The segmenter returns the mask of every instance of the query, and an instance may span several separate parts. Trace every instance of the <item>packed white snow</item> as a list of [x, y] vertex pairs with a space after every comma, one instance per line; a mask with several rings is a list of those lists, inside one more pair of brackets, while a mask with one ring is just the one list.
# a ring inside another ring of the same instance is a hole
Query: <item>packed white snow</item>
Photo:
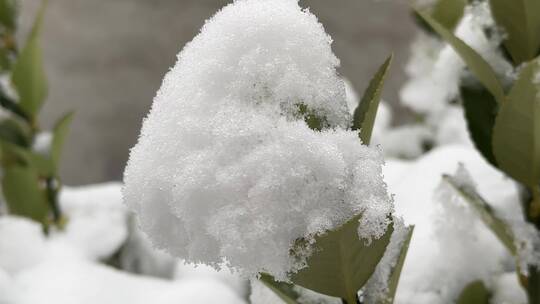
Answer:
[[[31, 220], [15, 216], [5, 215], [0, 216], [0, 304], [29, 304], [46, 302], [50, 299], [59, 304], [84, 303], [188, 303], [193, 304], [220, 303], [235, 304], [246, 303], [243, 299], [247, 297], [247, 282], [226, 271], [219, 272], [202, 267], [197, 267], [180, 263], [173, 259], [146, 247], [147, 243], [139, 232], [135, 231], [138, 238], [126, 240], [125, 236], [129, 223], [125, 220], [128, 214], [121, 202], [121, 186], [118, 182], [80, 187], [64, 187], [60, 193], [60, 204], [67, 219], [67, 226], [62, 230], [52, 230], [48, 236], [44, 234], [40, 224]], [[128, 267], [118, 270], [103, 263], [114, 256], [118, 256], [122, 267], [128, 263], [140, 263], [143, 258], [143, 264], [136, 267], [139, 271], [137, 275], [130, 273]], [[166, 264], [174, 275], [170, 281], [146, 275], [162, 275], [162, 269]], [[143, 242], [138, 246], [125, 247], [130, 243]], [[129, 257], [124, 255], [129, 249]], [[122, 254], [116, 255], [119, 250]]]
[[[349, 131], [350, 115], [347, 108], [345, 86], [336, 71], [339, 61], [331, 51], [331, 40], [313, 14], [300, 8], [296, 0], [239, 0], [225, 7], [206, 23], [199, 34], [179, 53], [177, 63], [166, 76], [143, 125], [138, 144], [132, 149], [125, 175], [124, 195], [127, 206], [135, 212], [142, 228], [156, 246], [193, 263], [203, 262], [218, 268], [223, 262], [245, 275], [253, 276], [262, 271], [268, 272], [280, 279], [303, 266], [302, 256], [294, 259], [289, 256], [289, 247], [300, 237], [310, 238], [319, 233], [337, 227], [356, 214], [363, 213], [358, 236], [368, 240], [382, 236], [388, 224], [387, 216], [393, 208], [381, 175], [382, 156], [379, 151], [362, 145], [356, 132]], [[323, 119], [325, 128], [320, 132], [309, 129], [298, 109], [300, 104]]]

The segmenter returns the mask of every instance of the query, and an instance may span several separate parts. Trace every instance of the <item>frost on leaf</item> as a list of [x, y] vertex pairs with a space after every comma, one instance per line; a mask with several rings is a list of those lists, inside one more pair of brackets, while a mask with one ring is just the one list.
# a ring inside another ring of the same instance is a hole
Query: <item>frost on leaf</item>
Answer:
[[[218, 267], [223, 262], [247, 276], [253, 276], [260, 272], [267, 272], [283, 280], [288, 272], [298, 270], [303, 259], [289, 257], [289, 248], [299, 238], [313, 236], [334, 228], [361, 212], [369, 213], [363, 237], [377, 237], [393, 207], [381, 175], [382, 158], [380, 151], [361, 145], [355, 132], [349, 130], [350, 116], [347, 108], [345, 86], [336, 71], [339, 61], [331, 51], [331, 40], [313, 14], [300, 8], [296, 0], [239, 0], [227, 6], [206, 22], [200, 33], [179, 53], [177, 63], [165, 77], [142, 128], [138, 142], [132, 150], [125, 174], [124, 200], [136, 216], [153, 244], [189, 262], [209, 264]], [[311, 114], [325, 119], [320, 131], [309, 128], [304, 117], [298, 113], [299, 105]]]

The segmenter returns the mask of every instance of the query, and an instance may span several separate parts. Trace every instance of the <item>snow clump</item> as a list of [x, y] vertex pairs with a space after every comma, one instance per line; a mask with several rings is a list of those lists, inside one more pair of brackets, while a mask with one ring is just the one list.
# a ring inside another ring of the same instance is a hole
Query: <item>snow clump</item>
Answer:
[[[361, 144], [357, 134], [349, 129], [351, 118], [347, 108], [345, 85], [336, 71], [339, 61], [331, 51], [332, 41], [314, 15], [299, 6], [297, 0], [238, 0], [222, 9], [204, 25], [201, 31], [180, 53], [176, 64], [165, 77], [151, 110], [144, 122], [138, 143], [132, 150], [125, 174], [124, 201], [135, 212], [142, 229], [154, 245], [191, 263], [203, 263], [219, 268], [223, 263], [246, 276], [255, 276], [263, 270], [284, 281], [288, 274], [301, 268], [306, 257], [289, 257], [290, 246], [300, 237], [310, 239], [326, 230], [335, 228], [359, 213], [365, 214], [360, 221], [359, 237], [368, 241], [384, 234], [393, 205], [382, 179], [381, 167], [383, 160], [380, 151]], [[301, 106], [324, 121], [322, 131], [311, 130], [305, 122]]]

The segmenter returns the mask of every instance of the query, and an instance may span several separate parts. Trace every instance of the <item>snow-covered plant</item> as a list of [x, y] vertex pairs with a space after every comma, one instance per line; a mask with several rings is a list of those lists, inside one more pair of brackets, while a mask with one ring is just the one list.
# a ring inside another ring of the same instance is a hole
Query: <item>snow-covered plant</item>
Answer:
[[58, 165], [62, 147], [71, 119], [71, 113], [60, 118], [51, 132], [41, 131], [38, 121], [38, 114], [47, 94], [47, 87], [43, 67], [39, 39], [46, 0], [42, 5], [25, 45], [20, 49], [16, 46], [15, 33], [17, 26], [17, 0], [0, 0], [0, 103], [1, 107], [0, 130], [0, 144], [2, 175], [2, 193], [9, 213], [31, 218], [43, 224], [45, 229], [51, 224], [61, 225], [62, 219], [61, 213], [57, 200], [57, 194], [60, 188], [58, 173]]
[[[339, 61], [331, 51], [331, 39], [313, 14], [300, 8], [297, 0], [237, 0], [220, 11], [205, 24], [201, 31], [178, 55], [178, 61], [165, 77], [142, 128], [138, 142], [132, 150], [124, 177], [124, 199], [155, 246], [192, 263], [204, 263], [218, 268], [224, 264], [248, 278], [259, 277], [289, 303], [296, 301], [287, 291], [290, 282], [324, 294], [341, 298], [348, 303], [356, 303], [358, 291], [370, 277], [383, 256], [394, 229], [393, 204], [382, 178], [381, 167], [383, 160], [380, 150], [368, 146], [382, 87], [391, 59], [383, 64], [369, 86], [360, 105], [352, 116], [348, 113], [344, 83], [336, 71]], [[384, 291], [391, 296], [395, 290], [400, 266], [394, 259], [404, 255], [393, 252], [381, 280], [394, 280]], [[405, 242], [398, 242], [397, 253], [401, 252]]]
[[[463, 108], [465, 120], [473, 143], [486, 160], [520, 184], [524, 190], [522, 204], [527, 220], [530, 224], [527, 229], [533, 240], [540, 240], [540, 84], [538, 80], [540, 73], [540, 2], [536, 0], [518, 0], [514, 1], [491, 0], [475, 2], [468, 7], [466, 1], [455, 1], [452, 7], [446, 6], [445, 15], [458, 16], [465, 14], [463, 18], [449, 18], [458, 21], [449, 23], [447, 18], [442, 18], [432, 9], [418, 9], [417, 12], [425, 24], [451, 46], [462, 60], [459, 64], [467, 68], [464, 73], [462, 68], [458, 68], [454, 91]], [[520, 241], [515, 229], [508, 227], [479, 195], [477, 195], [473, 187], [460, 184], [454, 177], [445, 178], [474, 208], [489, 227], [516, 257], [522, 284], [528, 292], [530, 303], [540, 303], [540, 264], [538, 260], [539, 242], [533, 241], [526, 244]], [[529, 254], [522, 254], [525, 249]]]

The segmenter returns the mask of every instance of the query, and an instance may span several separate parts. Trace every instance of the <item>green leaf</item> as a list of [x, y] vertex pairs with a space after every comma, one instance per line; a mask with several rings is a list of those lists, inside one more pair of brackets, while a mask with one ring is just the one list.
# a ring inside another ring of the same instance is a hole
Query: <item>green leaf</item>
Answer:
[[330, 231], [315, 238], [314, 251], [307, 261], [307, 267], [291, 275], [291, 281], [296, 284], [323, 294], [344, 299], [349, 303], [356, 303], [357, 292], [366, 282], [373, 273], [385, 251], [393, 231], [393, 224], [389, 225], [385, 234], [379, 239], [374, 239], [369, 245], [363, 240], [359, 239], [357, 231], [361, 215], [357, 215], [336, 230]]
[[281, 299], [287, 304], [298, 304], [297, 299], [299, 298], [299, 294], [294, 290], [294, 285], [284, 282], [277, 282], [270, 274], [262, 273], [259, 279], [262, 283], [270, 289]]
[[536, 187], [540, 179], [540, 84], [534, 82], [540, 71], [540, 58], [535, 61], [527, 63], [521, 71], [509, 94], [506, 102], [502, 103], [494, 125], [493, 144], [494, 154], [500, 169], [518, 181], [530, 187]]
[[0, 48], [0, 73], [2, 73], [9, 69], [10, 65], [10, 63], [9, 54], [7, 50], [3, 48]]
[[353, 116], [353, 130], [360, 130], [359, 136], [363, 143], [367, 145], [370, 143], [371, 135], [377, 112], [378, 107], [381, 97], [382, 89], [390, 66], [394, 55], [390, 55], [380, 67], [370, 82], [358, 106], [355, 110]]
[[480, 217], [484, 223], [495, 235], [508, 250], [515, 256], [517, 253], [517, 249], [514, 241], [514, 237], [512, 231], [505, 222], [496, 216], [493, 209], [491, 207], [472, 187], [462, 185], [455, 177], [448, 175], [443, 175], [443, 180], [449, 184], [473, 209]]
[[460, 90], [466, 120], [468, 129], [475, 146], [481, 153], [488, 162], [497, 167], [496, 159], [493, 153], [492, 143], [493, 131], [498, 105], [493, 95], [480, 85], [470, 84], [472, 85], [461, 86]]
[[535, 58], [540, 48], [540, 1], [536, 0], [490, 0], [490, 5], [493, 16], [498, 26], [502, 28], [507, 36], [507, 39], [504, 40], [504, 45], [511, 55], [514, 61], [517, 65]]
[[59, 161], [64, 143], [69, 130], [69, 127], [73, 118], [73, 112], [70, 112], [59, 119], [55, 126], [53, 130], [53, 137], [52, 141], [50, 154], [52, 162], [54, 168], [58, 168]]
[[17, 60], [13, 68], [12, 77], [12, 81], [19, 95], [19, 104], [23, 111], [29, 116], [34, 118], [37, 114], [47, 94], [47, 88], [46, 79], [43, 68], [43, 62], [41, 49], [39, 45], [39, 39], [46, 2], [44, 0], [28, 39]]
[[30, 121], [30, 120], [29, 116], [25, 113], [18, 103], [15, 102], [9, 97], [0, 89], [0, 106], [9, 111], [15, 115], [26, 121]]
[[0, 141], [0, 143], [2, 154], [2, 159], [4, 166], [9, 166], [15, 164], [23, 165], [29, 167], [33, 168], [40, 176], [51, 176], [54, 172], [51, 160], [42, 155], [36, 153], [27, 149], [20, 147], [8, 142], [4, 141]]
[[393, 304], [398, 285], [401, 273], [406, 257], [409, 247], [410, 241], [411, 241], [414, 229], [414, 226], [411, 226], [407, 228], [408, 230], [407, 235], [401, 247], [396, 265], [394, 267], [391, 272], [388, 283], [388, 292], [386, 296], [386, 301], [383, 302], [383, 304]]
[[490, 297], [489, 292], [485, 286], [482, 281], [478, 280], [471, 283], [466, 286], [463, 290], [461, 294], [456, 302], [458, 304], [488, 304]]
[[0, 121], [0, 140], [14, 144], [23, 147], [29, 147], [31, 143], [31, 133], [28, 127], [24, 124], [17, 120], [10, 118], [5, 118]]
[[298, 115], [302, 117], [309, 128], [313, 130], [320, 131], [327, 125], [327, 120], [323, 117], [319, 117], [313, 110], [309, 109], [306, 105], [301, 103], [297, 105], [298, 111]]
[[503, 102], [505, 98], [505, 93], [503, 88], [493, 69], [491, 67], [479, 54], [464, 42], [426, 13], [425, 12], [417, 11], [417, 12], [445, 41], [449, 43], [465, 62], [470, 70], [478, 79], [491, 93], [499, 103]]
[[15, 0], [0, 0], [0, 24], [12, 31], [14, 31], [16, 27], [17, 7], [17, 1]]
[[467, 0], [440, 0], [435, 3], [435, 6], [431, 12], [431, 16], [438, 22], [446, 28], [453, 31], [463, 16], [465, 11], [465, 8], [467, 4]]
[[38, 174], [33, 168], [15, 165], [6, 167], [4, 169], [2, 181], [2, 188], [9, 212], [13, 214], [31, 218], [39, 222], [45, 223], [48, 212], [48, 206], [45, 191], [41, 189]]

